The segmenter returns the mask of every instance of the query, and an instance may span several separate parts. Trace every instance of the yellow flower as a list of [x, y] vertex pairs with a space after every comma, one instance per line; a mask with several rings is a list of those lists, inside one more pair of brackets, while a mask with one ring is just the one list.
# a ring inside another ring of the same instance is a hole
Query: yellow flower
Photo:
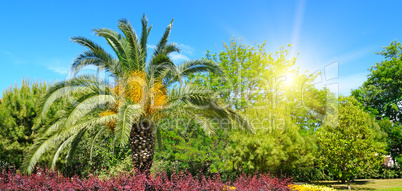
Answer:
[[232, 190], [236, 190], [236, 187], [225, 185], [223, 188], [223, 190], [228, 191]]
[[[119, 97], [119, 98], [115, 104], [109, 105], [110, 109], [102, 112], [99, 116], [104, 116], [111, 115], [117, 113], [118, 107], [127, 99], [128, 99], [137, 104], [143, 106], [145, 111], [148, 115], [162, 109], [162, 107], [166, 106], [167, 96], [167, 90], [161, 81], [154, 81], [149, 88], [146, 81], [146, 76], [145, 72], [139, 71], [134, 71], [123, 81], [119, 81], [113, 86], [111, 88], [112, 93]], [[116, 125], [116, 121], [112, 121], [105, 125], [113, 130]]]
[[293, 185], [288, 185], [289, 188], [294, 191], [336, 191], [335, 189], [323, 186], [311, 185], [306, 184], [300, 185], [295, 185], [291, 184]]

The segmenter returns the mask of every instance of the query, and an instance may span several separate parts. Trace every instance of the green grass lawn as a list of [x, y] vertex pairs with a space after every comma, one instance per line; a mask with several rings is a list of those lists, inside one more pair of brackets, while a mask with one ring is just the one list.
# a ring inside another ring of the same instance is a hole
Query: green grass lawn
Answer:
[[[360, 179], [351, 183], [351, 188], [354, 190], [372, 190], [391, 191], [402, 191], [402, 179]], [[347, 189], [347, 184], [343, 184], [339, 181], [318, 181], [320, 182], [315, 182], [312, 184], [324, 185], [330, 187], [332, 187], [338, 189], [343, 190]]]
[[379, 191], [402, 191], [402, 187], [396, 187], [394, 188], [389, 188], [383, 189], [379, 189]]

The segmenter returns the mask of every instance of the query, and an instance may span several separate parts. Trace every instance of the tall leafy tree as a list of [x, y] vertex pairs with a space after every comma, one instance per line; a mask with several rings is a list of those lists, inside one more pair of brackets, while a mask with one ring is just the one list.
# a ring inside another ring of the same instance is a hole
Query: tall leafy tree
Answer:
[[[35, 134], [36, 129], [33, 128], [34, 120], [37, 115], [36, 105], [40, 98], [45, 94], [49, 84], [45, 83], [33, 82], [24, 79], [20, 85], [16, 85], [5, 90], [4, 89], [2, 99], [0, 102], [0, 161], [8, 164], [13, 165], [17, 168], [21, 167], [23, 157], [26, 153], [25, 152], [33, 143], [36, 133]], [[48, 113], [48, 117], [55, 114], [56, 109], [52, 108]]]
[[243, 171], [253, 173], [257, 170], [260, 171], [280, 173], [280, 170], [289, 170], [302, 167], [312, 166], [314, 157], [315, 144], [309, 136], [299, 133], [300, 127], [307, 128], [321, 124], [322, 118], [325, 114], [325, 106], [327, 92], [315, 89], [312, 83], [314, 77], [301, 74], [294, 68], [295, 58], [288, 59], [288, 50], [282, 47], [275, 53], [266, 52], [265, 43], [254, 46], [247, 45], [236, 39], [231, 39], [229, 43], [223, 43], [223, 50], [216, 54], [207, 53], [205, 59], [216, 61], [222, 68], [223, 78], [212, 74], [199, 74], [191, 75], [189, 79], [192, 83], [210, 86], [226, 103], [240, 111], [248, 118], [255, 128], [255, 134], [248, 134], [242, 131], [230, 132], [226, 152], [221, 166], [234, 172]]
[[209, 120], [213, 118], [230, 120], [234, 125], [237, 121], [240, 127], [250, 127], [247, 121], [229, 107], [223, 107], [215, 98], [214, 93], [202, 87], [185, 83], [185, 78], [189, 75], [196, 72], [208, 72], [220, 75], [221, 69], [211, 61], [203, 60], [188, 61], [176, 66], [169, 57], [169, 53], [180, 51], [175, 43], [168, 43], [172, 22], [168, 26], [149, 60], [147, 58], [147, 42], [150, 29], [145, 15], [142, 19], [141, 37], [138, 37], [128, 20], [119, 20], [118, 27], [123, 34], [104, 28], [94, 30], [96, 35], [104, 38], [115, 53], [115, 57], [108, 53], [101, 47], [94, 42], [84, 37], [73, 37], [72, 41], [89, 48], [75, 59], [71, 67], [71, 72], [78, 73], [84, 66], [96, 66], [100, 70], [105, 70], [112, 78], [114, 83], [110, 84], [91, 75], [79, 75], [71, 79], [60, 82], [52, 86], [40, 104], [38, 124], [56, 99], [64, 98], [69, 101], [64, 110], [60, 111], [56, 119], [50, 122], [45, 126], [41, 137], [36, 140], [24, 162], [24, 170], [30, 173], [41, 156], [47, 150], [54, 149], [54, 163], [64, 148], [69, 148], [68, 161], [72, 158], [79, 142], [81, 141], [87, 131], [95, 129], [100, 131], [104, 128], [111, 130], [115, 135], [115, 143], [122, 148], [128, 144], [132, 153], [132, 159], [135, 167], [144, 172], [148, 173], [153, 161], [156, 138], [160, 141], [160, 129], [155, 124], [159, 120], [173, 115], [188, 117], [198, 122], [207, 134], [213, 134], [214, 130]]
[[370, 73], [366, 82], [359, 88], [352, 91], [352, 95], [360, 102], [364, 105], [365, 109], [377, 117], [381, 122], [379, 123], [381, 127], [388, 135], [387, 141], [388, 145], [387, 150], [394, 160], [402, 154], [402, 128], [401, 124], [402, 112], [402, 46], [400, 42], [394, 41], [388, 46], [383, 48], [383, 50], [377, 54], [384, 56], [384, 60], [378, 63], [370, 68]]
[[211, 87], [229, 106], [235, 108], [240, 111], [245, 111], [249, 108], [253, 108], [257, 107], [263, 109], [276, 107], [278, 105], [286, 106], [291, 111], [290, 114], [297, 124], [303, 129], [315, 129], [321, 125], [326, 112], [327, 101], [332, 99], [327, 90], [319, 90], [315, 88], [313, 82], [316, 77], [315, 75], [308, 75], [301, 73], [294, 66], [297, 58], [288, 59], [288, 50], [292, 46], [282, 47], [274, 53], [270, 53], [265, 50], [266, 43], [258, 44], [254, 46], [247, 45], [236, 39], [230, 39], [229, 43], [223, 43], [223, 50], [218, 53], [211, 54], [208, 50], [204, 59], [214, 61], [222, 68], [223, 75], [201, 73], [190, 75], [189, 79], [193, 83]]
[[278, 78], [290, 71], [295, 62], [295, 58], [287, 60], [288, 50], [282, 47], [274, 54], [265, 52], [266, 43], [260, 44], [253, 46], [243, 44], [240, 40], [232, 39], [227, 43], [223, 43], [224, 49], [217, 54], [211, 54], [208, 50], [205, 60], [217, 62], [222, 69], [224, 75], [208, 74], [202, 73], [191, 75], [190, 78], [191, 82], [211, 87], [219, 96], [222, 99], [232, 107], [242, 111], [247, 108], [262, 102], [267, 103], [267, 100], [271, 100], [274, 92], [278, 92], [275, 88], [278, 82]]
[[294, 77], [290, 82], [285, 82], [281, 84], [283, 95], [279, 97], [281, 98], [279, 104], [285, 106], [290, 112], [291, 117], [300, 128], [304, 132], [308, 132], [312, 133], [318, 128], [322, 126], [325, 121], [325, 117], [333, 112], [334, 103], [336, 103], [336, 98], [329, 90], [325, 88], [321, 89], [317, 89], [314, 85], [314, 81], [317, 76], [313, 75], [299, 74], [298, 72], [294, 72], [290, 74]]
[[360, 104], [352, 97], [349, 98], [341, 96], [339, 99], [339, 106], [338, 115], [332, 116], [329, 122], [317, 130], [317, 140], [320, 153], [320, 160], [322, 166], [344, 182], [347, 181], [349, 190], [351, 181], [359, 174], [370, 169], [375, 168], [383, 161], [382, 153], [384, 152], [385, 146], [383, 139], [378, 126], [374, 119], [362, 109]]
[[397, 159], [401, 160], [402, 148], [402, 125], [398, 125], [392, 122], [387, 118], [386, 118], [379, 121], [378, 122], [382, 130], [388, 135], [386, 139], [387, 145], [387, 150], [391, 156], [394, 163], [397, 163]]
[[230, 146], [228, 146], [228, 156], [227, 161], [229, 168], [239, 172], [243, 172], [254, 173], [255, 171], [262, 172], [270, 172], [279, 174], [283, 171], [288, 172], [293, 169], [312, 166], [316, 148], [315, 144], [310, 137], [301, 135], [298, 127], [287, 112], [282, 108], [279, 107], [272, 110], [261, 110], [253, 111], [254, 115], [247, 112], [255, 128], [255, 134], [250, 134], [239, 131], [230, 135]]
[[399, 123], [402, 117], [402, 48], [401, 42], [393, 41], [389, 46], [385, 47], [382, 51], [376, 54], [383, 55], [385, 59], [370, 68], [370, 73], [366, 82], [359, 89], [352, 91], [352, 95], [356, 97], [356, 99], [363, 103], [367, 110], [371, 111], [374, 114], [380, 119], [384, 118], [388, 118], [394, 122]]

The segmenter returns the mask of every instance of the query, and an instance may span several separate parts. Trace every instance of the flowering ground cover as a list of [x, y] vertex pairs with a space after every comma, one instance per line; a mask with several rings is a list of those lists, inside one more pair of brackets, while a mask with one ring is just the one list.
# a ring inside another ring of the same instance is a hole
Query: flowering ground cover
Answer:
[[143, 190], [147, 187], [151, 187], [157, 190], [243, 190], [247, 191], [260, 190], [290, 190], [289, 186], [293, 181], [289, 178], [275, 178], [268, 174], [255, 175], [251, 176], [240, 176], [233, 182], [228, 182], [224, 183], [220, 178], [219, 174], [211, 178], [203, 176], [194, 177], [188, 173], [182, 173], [174, 174], [169, 177], [164, 173], [155, 174], [148, 178], [143, 174], [139, 173], [127, 174], [122, 174], [118, 176], [102, 179], [96, 176], [90, 176], [84, 179], [77, 177], [66, 177], [56, 172], [42, 169], [30, 175], [24, 175], [18, 172], [8, 172], [4, 171], [0, 173], [0, 190]]
[[296, 191], [335, 191], [335, 189], [323, 186], [311, 185], [306, 184], [298, 185], [293, 184], [288, 186], [291, 190]]

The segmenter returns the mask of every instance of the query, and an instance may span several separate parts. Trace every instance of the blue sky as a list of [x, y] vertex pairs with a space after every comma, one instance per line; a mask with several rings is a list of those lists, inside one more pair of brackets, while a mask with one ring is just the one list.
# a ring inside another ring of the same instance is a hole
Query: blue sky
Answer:
[[148, 2], [122, 1], [117, 2], [97, 0], [84, 2], [78, 1], [0, 1], [0, 91], [26, 78], [32, 80], [44, 80], [48, 81], [63, 80], [66, 76], [71, 62], [84, 48], [69, 41], [72, 36], [85, 36], [105, 46], [103, 39], [93, 36], [92, 28], [108, 28], [117, 29], [117, 19], [126, 17], [133, 25], [136, 30], [140, 31], [140, 19], [143, 13], [147, 15], [149, 22], [153, 26], [149, 43], [156, 44], [171, 19], [175, 19], [170, 41], [178, 43], [182, 48], [182, 54], [173, 56], [178, 63], [186, 59], [194, 59], [202, 57], [208, 49], [214, 52], [222, 51], [222, 42], [228, 42], [233, 36], [243, 38], [243, 42], [250, 45], [267, 41], [267, 51], [277, 51], [281, 45], [293, 44], [292, 55], [299, 53], [296, 65], [303, 71], [307, 70], [311, 72], [320, 71], [328, 76], [335, 76], [335, 79], [327, 80], [323, 76], [320, 86], [337, 84], [335, 88], [342, 94], [348, 95], [351, 88], [356, 88], [364, 82], [370, 66], [382, 60], [382, 57], [374, 54], [395, 40], [402, 39], [402, 26], [400, 22], [400, 9], [402, 1], [313, 1], [309, 0], [291, 1], [224, 1], [220, 2], [210, 1], [152, 1]]

